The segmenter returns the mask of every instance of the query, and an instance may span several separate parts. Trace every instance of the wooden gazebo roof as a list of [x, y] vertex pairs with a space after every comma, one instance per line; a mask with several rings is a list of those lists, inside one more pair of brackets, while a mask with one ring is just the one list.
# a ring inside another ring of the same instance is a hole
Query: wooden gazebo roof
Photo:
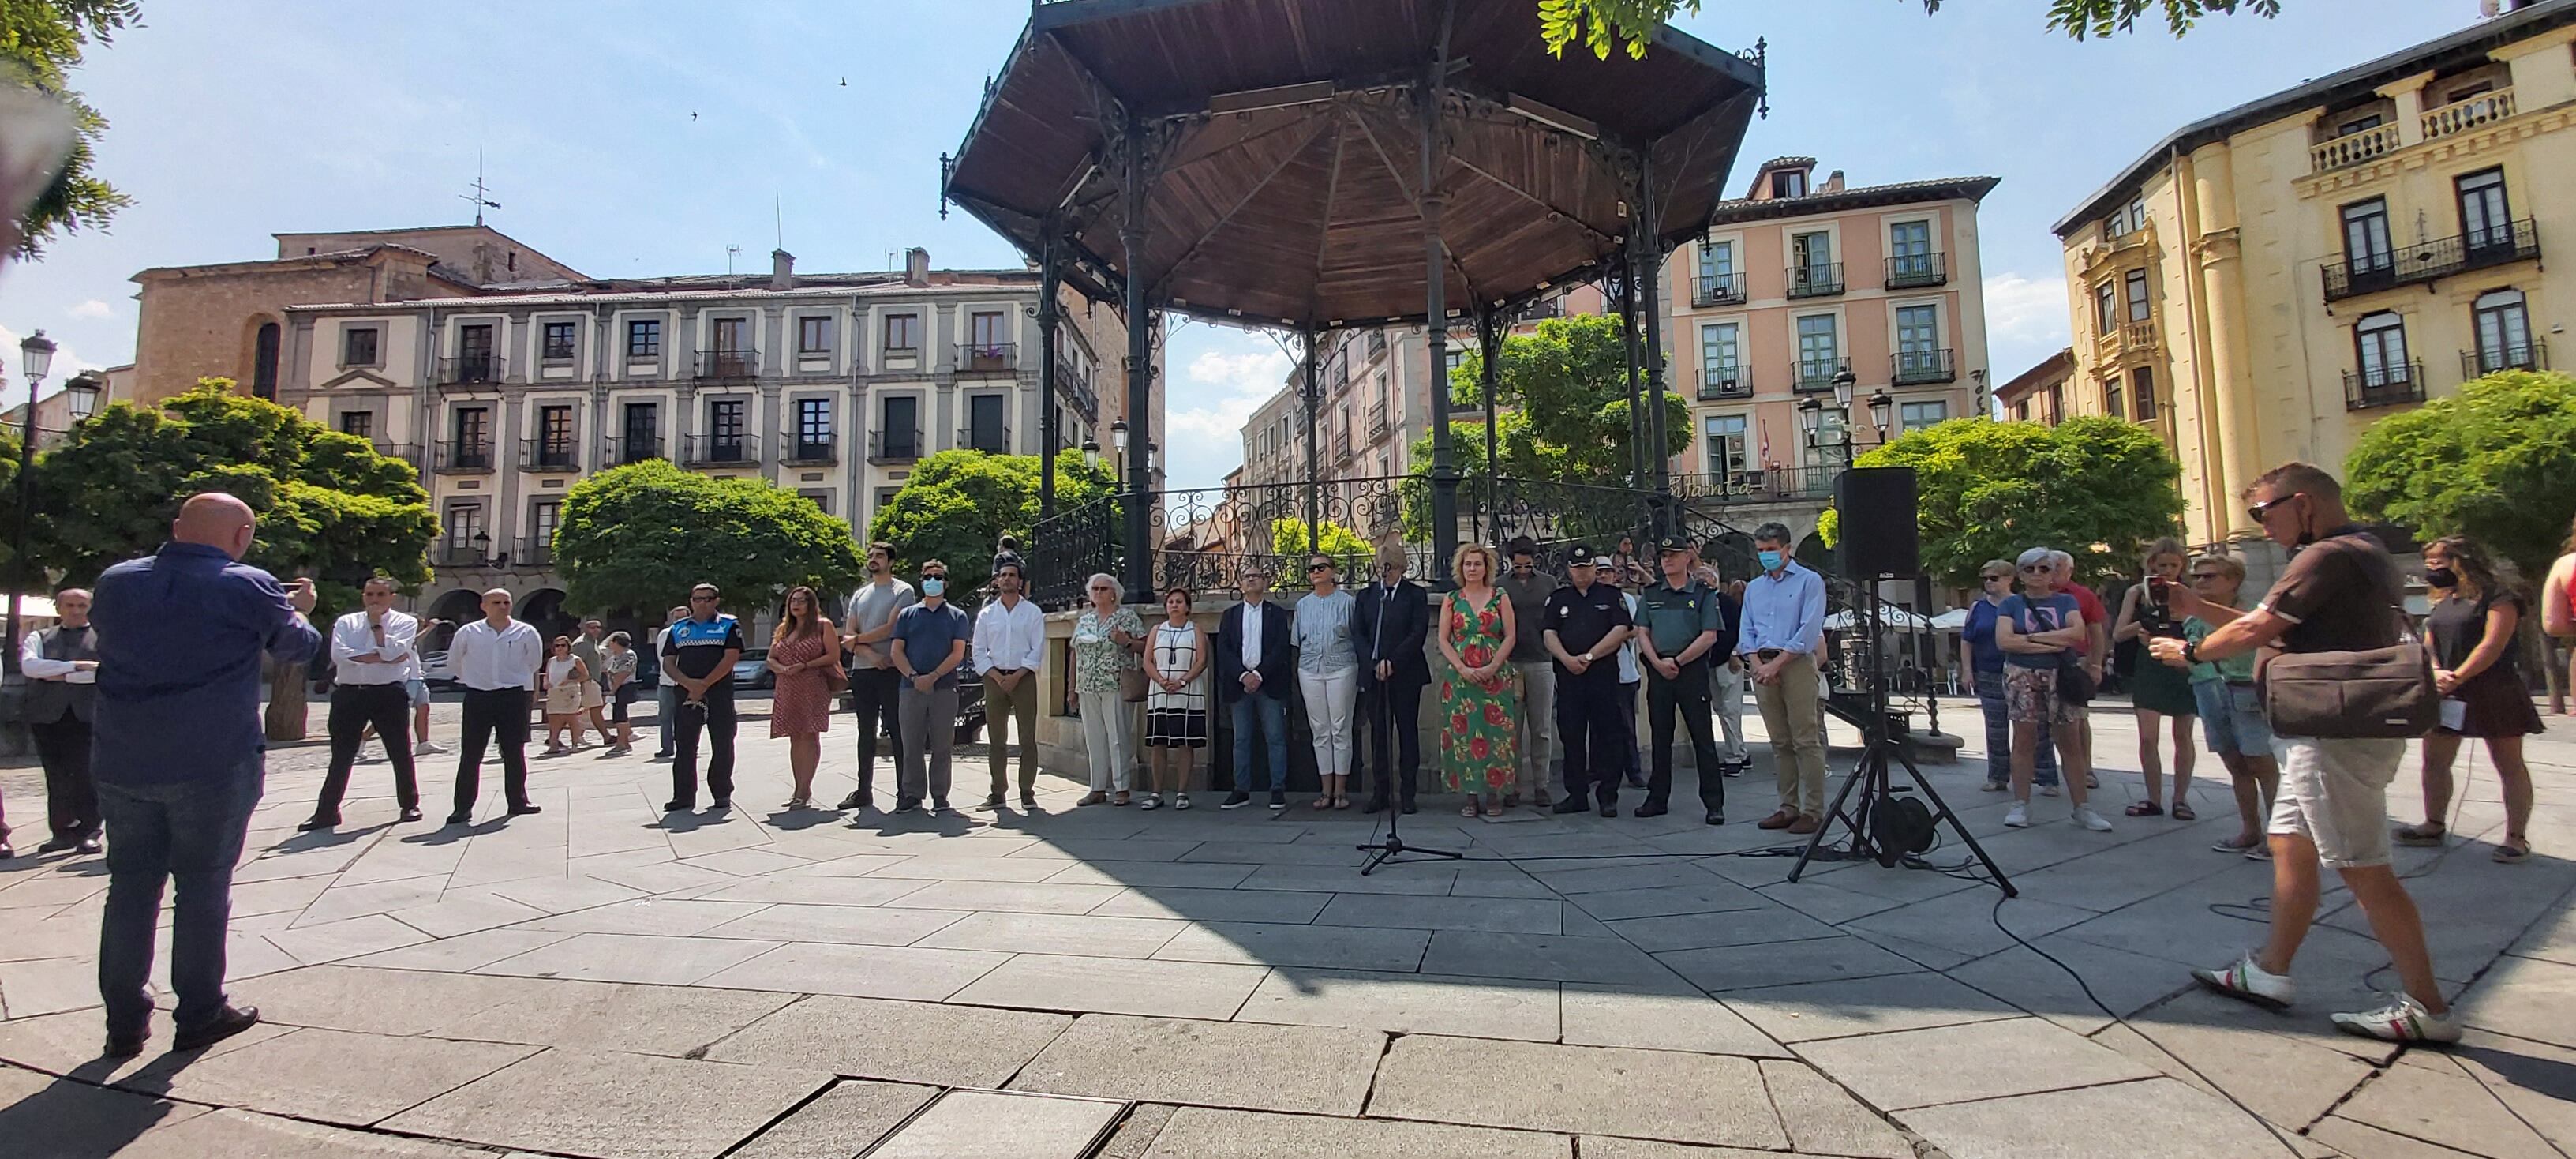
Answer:
[[1437, 59], [1449, 62], [1440, 114], [1446, 299], [1454, 309], [1519, 302], [1598, 275], [1651, 190], [1659, 253], [1701, 232], [1715, 207], [1764, 84], [1761, 65], [1667, 28], [1642, 60], [1545, 51], [1533, 0], [1054, 0], [1039, 3], [944, 178], [944, 195], [1036, 257], [1056, 229], [1083, 281], [1104, 287], [1125, 281], [1126, 142], [1143, 140], [1148, 159], [1142, 276], [1152, 305], [1198, 315], [1304, 328], [1423, 320], [1429, 286], [1420, 203], [1425, 87]]

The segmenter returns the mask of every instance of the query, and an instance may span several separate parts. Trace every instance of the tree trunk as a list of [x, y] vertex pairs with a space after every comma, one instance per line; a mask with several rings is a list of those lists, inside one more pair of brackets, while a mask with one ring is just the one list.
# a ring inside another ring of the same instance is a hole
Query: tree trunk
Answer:
[[269, 741], [303, 741], [306, 737], [309, 676], [304, 664], [281, 664], [271, 660], [263, 660], [268, 669], [270, 700], [264, 715], [264, 734]]

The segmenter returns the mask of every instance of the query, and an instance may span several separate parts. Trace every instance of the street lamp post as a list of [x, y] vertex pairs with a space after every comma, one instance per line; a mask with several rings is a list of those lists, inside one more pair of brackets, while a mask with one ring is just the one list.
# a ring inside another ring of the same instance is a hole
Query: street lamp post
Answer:
[[1123, 492], [1126, 488], [1129, 439], [1129, 428], [1126, 422], [1122, 419], [1113, 422], [1111, 429], [1119, 489]]
[[47, 376], [56, 345], [39, 329], [21, 343], [23, 376], [27, 379], [29, 392], [16, 485], [17, 516], [13, 519], [11, 577], [8, 599], [5, 649], [0, 649], [0, 673], [5, 673], [7, 684], [15, 685], [23, 683], [18, 661], [22, 623], [21, 595], [26, 581], [26, 538], [28, 517], [31, 510], [32, 457], [36, 439], [37, 395], [41, 381]]

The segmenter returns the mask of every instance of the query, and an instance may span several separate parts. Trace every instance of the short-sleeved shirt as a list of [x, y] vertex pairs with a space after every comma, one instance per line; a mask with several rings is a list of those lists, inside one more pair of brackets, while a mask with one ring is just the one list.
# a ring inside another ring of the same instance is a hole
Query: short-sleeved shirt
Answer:
[[[2521, 597], [2508, 591], [2486, 591], [2475, 601], [2454, 596], [2434, 603], [2425, 622], [2436, 658], [2443, 669], [2455, 671], [2464, 667], [2470, 657], [2485, 638], [2489, 611], [2501, 604], [2514, 607], [2518, 615], [2525, 614]], [[2515, 649], [2508, 646], [2486, 672], [2502, 669], [2509, 674], [2516, 670]]]
[[1086, 606], [1076, 618], [1071, 642], [1074, 664], [1073, 689], [1078, 693], [1107, 693], [1122, 691], [1122, 671], [1139, 665], [1137, 657], [1113, 638], [1122, 630], [1132, 639], [1144, 636], [1143, 625], [1134, 608], [1121, 605], [1105, 617], [1094, 607]]
[[[2250, 683], [2254, 680], [2257, 655], [2254, 651], [2222, 660], [2194, 662], [2189, 667], [2189, 680], [2194, 683], [2224, 681], [2232, 683]], [[2193, 615], [2184, 619], [2182, 626], [2185, 640], [2195, 645], [2206, 639], [2217, 627], [2211, 623]]]
[[2280, 642], [2284, 651], [2295, 653], [2368, 650], [2394, 645], [2399, 637], [2395, 609], [2400, 603], [2396, 566], [2386, 549], [2374, 536], [2348, 525], [2297, 552], [2259, 606], [2292, 623]]
[[[1632, 624], [1624, 595], [1614, 584], [1596, 582], [1587, 590], [1579, 590], [1571, 584], [1561, 587], [1546, 600], [1542, 608], [1541, 631], [1555, 631], [1565, 652], [1577, 654], [1589, 651], [1614, 630]], [[1561, 675], [1573, 675], [1560, 660], [1558, 667]], [[1596, 663], [1593, 672], [1603, 671]]]
[[1298, 649], [1298, 667], [1302, 673], [1329, 675], [1354, 670], [1359, 664], [1350, 629], [1356, 609], [1356, 598], [1347, 589], [1337, 588], [1329, 595], [1307, 594], [1298, 598], [1291, 614], [1292, 639]]
[[[1505, 597], [1512, 602], [1516, 624], [1533, 626], [1541, 623], [1547, 601], [1561, 585], [1559, 579], [1535, 570], [1526, 581], [1506, 571], [1499, 585]], [[1516, 635], [1510, 658], [1514, 663], [1535, 663], [1548, 661], [1550, 657], [1536, 628], [1531, 626]]]
[[575, 637], [571, 643], [571, 652], [577, 658], [583, 661], [586, 671], [591, 675], [591, 679], [602, 687], [606, 688], [605, 653], [604, 641], [595, 641], [584, 635]]
[[[895, 617], [893, 633], [887, 641], [890, 659], [892, 643], [902, 642], [907, 663], [916, 675], [930, 672], [945, 661], [957, 641], [972, 641], [972, 623], [964, 611], [943, 600], [936, 608], [921, 602], [905, 608]], [[956, 688], [962, 664], [938, 678], [933, 689]]]
[[[2080, 584], [2069, 588], [2059, 588], [2058, 593], [2070, 595], [2078, 605], [2084, 621], [2088, 624], [2110, 625], [2110, 618], [2106, 606], [2092, 590]], [[2089, 655], [2091, 641], [2089, 636], [2075, 647], [2075, 651], [2080, 655]]]
[[1668, 583], [1659, 583], [1645, 590], [1640, 597], [1639, 623], [1659, 655], [1667, 659], [1677, 658], [1701, 632], [1723, 632], [1724, 618], [1721, 593], [1696, 580], [1686, 587], [1674, 590]]
[[[883, 585], [872, 583], [861, 585], [849, 598], [849, 616], [857, 622], [860, 633], [872, 632], [892, 621], [901, 611], [918, 603], [920, 599], [911, 584], [899, 579], [892, 579]], [[871, 660], [860, 657], [856, 650], [852, 650], [854, 668], [870, 669], [890, 667], [885, 641], [874, 646], [879, 659]]]
[[[2074, 625], [2083, 618], [2079, 598], [2062, 591], [2057, 591], [2044, 598], [2017, 594], [2007, 597], [1997, 611], [1998, 617], [2013, 624], [2017, 635], [2028, 636]], [[2006, 666], [2032, 669], [2057, 667], [2060, 656], [2077, 649], [2059, 649], [2051, 652], [2030, 653], [2007, 651], [2004, 656]]]
[[[735, 616], [719, 614], [710, 620], [682, 619], [666, 629], [661, 654], [666, 664], [688, 679], [703, 679], [715, 672], [726, 651], [744, 649], [745, 636]], [[711, 694], [729, 694], [731, 681], [719, 681], [709, 689]]]

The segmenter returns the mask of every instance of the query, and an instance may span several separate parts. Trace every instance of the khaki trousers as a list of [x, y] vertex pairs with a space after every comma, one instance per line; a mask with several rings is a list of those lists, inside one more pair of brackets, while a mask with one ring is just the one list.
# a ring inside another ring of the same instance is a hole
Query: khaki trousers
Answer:
[[1011, 751], [1011, 739], [1016, 736], [1019, 767], [1018, 784], [1023, 796], [1032, 793], [1038, 768], [1036, 727], [1039, 684], [1036, 673], [1030, 672], [1024, 675], [1016, 692], [1002, 688], [999, 681], [988, 676], [983, 685], [983, 700], [990, 737], [989, 754], [992, 796], [999, 799], [1008, 793], [1006, 769]]
[[1781, 809], [1822, 819], [1826, 809], [1826, 750], [1820, 710], [1818, 673], [1812, 656], [1797, 654], [1780, 667], [1776, 681], [1754, 684], [1755, 699], [1770, 737]]

